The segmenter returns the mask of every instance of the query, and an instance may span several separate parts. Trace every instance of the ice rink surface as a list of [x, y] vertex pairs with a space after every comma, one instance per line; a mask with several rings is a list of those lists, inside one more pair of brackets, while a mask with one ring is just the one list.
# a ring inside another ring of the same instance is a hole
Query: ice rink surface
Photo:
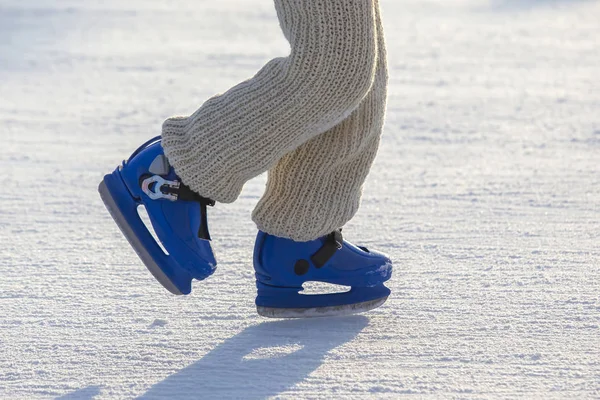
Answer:
[[209, 97], [253, 75], [267, 60], [288, 53], [270, 0], [150, 1], [0, 0], [0, 169], [0, 399], [211, 398], [478, 399], [497, 398], [582, 399], [600, 398], [600, 3], [596, 1], [468, 0], [382, 0], [391, 75], [388, 114], [381, 150], [367, 183], [361, 211], [343, 230], [349, 240], [390, 253], [395, 263], [391, 298], [383, 307], [365, 315], [331, 319], [268, 321], [255, 315], [251, 257], [255, 228], [249, 216], [265, 185], [264, 175], [248, 183], [238, 203], [211, 208], [209, 218], [220, 268], [209, 280], [195, 283], [191, 297], [170, 296], [146, 271], [102, 205], [96, 190], [99, 181], [143, 141], [160, 133], [161, 122], [170, 115], [191, 113]]

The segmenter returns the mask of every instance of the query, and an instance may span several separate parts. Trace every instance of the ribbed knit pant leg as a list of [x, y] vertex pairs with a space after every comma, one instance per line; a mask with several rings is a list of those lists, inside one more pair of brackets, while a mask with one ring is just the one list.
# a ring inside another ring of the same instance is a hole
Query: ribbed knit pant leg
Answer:
[[363, 185], [377, 151], [384, 122], [388, 78], [385, 42], [382, 27], [378, 0], [375, 4], [378, 41], [378, 53], [375, 80], [371, 90], [358, 107], [348, 118], [328, 131], [314, 138], [283, 157], [269, 172], [266, 192], [259, 202], [253, 213], [253, 219], [260, 229], [272, 234], [300, 241], [311, 240], [330, 232], [342, 226], [352, 218], [358, 209]]
[[[267, 170], [273, 170], [266, 195], [253, 215], [259, 227], [269, 233], [298, 240], [311, 240], [340, 226], [354, 214], [358, 205], [361, 187], [376, 150], [379, 133], [369, 125], [366, 133], [359, 125], [364, 127], [373, 107], [364, 107], [371, 97], [379, 97], [382, 108], [386, 95], [374, 95], [373, 87], [382, 85], [381, 77], [375, 84], [376, 71], [384, 64], [378, 63], [376, 0], [276, 0], [275, 4], [283, 31], [291, 46], [290, 56], [272, 60], [252, 78], [209, 100], [191, 116], [169, 118], [163, 125], [162, 142], [166, 155], [184, 183], [201, 195], [222, 202], [231, 202], [236, 199], [246, 181]], [[307, 143], [323, 134], [323, 143], [338, 141], [326, 158], [343, 157], [347, 161], [338, 165], [314, 159], [314, 155], [321, 157], [323, 153], [313, 153], [304, 164], [298, 162], [286, 163], [294, 151], [303, 152], [302, 145], [315, 148]], [[311, 163], [322, 168], [349, 169], [354, 171], [353, 182], [329, 179], [329, 174], [320, 172], [310, 181], [305, 179]], [[280, 181], [284, 187], [302, 185], [301, 198], [294, 198], [288, 189], [277, 189]], [[282, 223], [276, 213], [294, 213], [294, 224]], [[276, 179], [278, 175], [290, 174], [290, 179]], [[357, 190], [339, 189], [345, 184]], [[305, 176], [301, 184], [297, 178]], [[325, 198], [319, 193], [329, 192]], [[320, 203], [326, 199], [332, 204]]]

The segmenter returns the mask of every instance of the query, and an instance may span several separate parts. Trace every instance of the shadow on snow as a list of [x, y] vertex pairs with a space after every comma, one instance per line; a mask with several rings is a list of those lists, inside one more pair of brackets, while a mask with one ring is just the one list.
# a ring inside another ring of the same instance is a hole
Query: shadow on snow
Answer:
[[240, 333], [219, 345], [198, 361], [179, 371], [153, 386], [139, 398], [146, 399], [157, 398], [231, 398], [258, 399], [276, 395], [289, 389], [305, 380], [311, 373], [322, 365], [324, 358], [329, 351], [354, 339], [368, 323], [368, 318], [363, 316], [350, 316], [348, 317], [277, 321], [258, 324], [247, 328]]

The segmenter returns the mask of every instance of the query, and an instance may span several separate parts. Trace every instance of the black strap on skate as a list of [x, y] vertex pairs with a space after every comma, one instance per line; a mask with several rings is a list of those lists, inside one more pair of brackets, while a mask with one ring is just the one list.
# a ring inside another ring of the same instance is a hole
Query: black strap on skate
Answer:
[[200, 205], [201, 214], [200, 223], [198, 231], [198, 234], [197, 234], [200, 239], [211, 240], [211, 239], [208, 228], [207, 217], [207, 205], [215, 206], [214, 205], [214, 201], [211, 200], [212, 204], [207, 203], [205, 202], [201, 202]]
[[162, 186], [160, 190], [165, 194], [170, 193], [176, 195], [178, 200], [189, 201], [194, 201], [211, 206], [215, 206], [215, 201], [205, 197], [201, 196], [192, 190], [186, 185], [180, 181], [179, 187]]
[[165, 186], [160, 190], [164, 193], [170, 193], [176, 195], [178, 200], [189, 201], [194, 201], [199, 203], [201, 212], [199, 229], [197, 234], [200, 239], [211, 240], [208, 228], [207, 215], [207, 206], [214, 206], [215, 202], [214, 200], [201, 196], [192, 190], [186, 185], [180, 182], [178, 187], [174, 188], [174, 187]]
[[315, 253], [311, 256], [311, 260], [316, 267], [316, 268], [320, 268], [324, 266], [335, 253], [337, 251], [341, 249], [343, 245], [343, 237], [340, 229], [338, 229], [329, 234], [326, 239], [322, 247]]

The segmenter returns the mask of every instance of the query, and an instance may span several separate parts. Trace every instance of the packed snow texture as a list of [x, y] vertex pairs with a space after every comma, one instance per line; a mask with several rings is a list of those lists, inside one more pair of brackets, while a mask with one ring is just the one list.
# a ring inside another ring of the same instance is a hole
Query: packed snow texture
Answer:
[[387, 122], [380, 152], [366, 185], [361, 211], [343, 230], [349, 240], [390, 253], [395, 264], [391, 297], [384, 306], [365, 315], [313, 320], [269, 321], [255, 315], [251, 254], [255, 230], [249, 213], [264, 189], [265, 175], [249, 182], [238, 202], [210, 209], [210, 225], [219, 264], [214, 277], [194, 284], [192, 296], [173, 297], [149, 275], [106, 211], [96, 191], [99, 181], [143, 141], [160, 133], [161, 122], [170, 115], [191, 113], [206, 99], [253, 75], [270, 58], [287, 55], [289, 48], [280, 32], [271, 0], [150, 1], [146, 0], [0, 0], [0, 117], [2, 186], [0, 197], [0, 399], [183, 398], [383, 398], [600, 398], [600, 4], [596, 1], [488, 0], [382, 0], [391, 75]]

